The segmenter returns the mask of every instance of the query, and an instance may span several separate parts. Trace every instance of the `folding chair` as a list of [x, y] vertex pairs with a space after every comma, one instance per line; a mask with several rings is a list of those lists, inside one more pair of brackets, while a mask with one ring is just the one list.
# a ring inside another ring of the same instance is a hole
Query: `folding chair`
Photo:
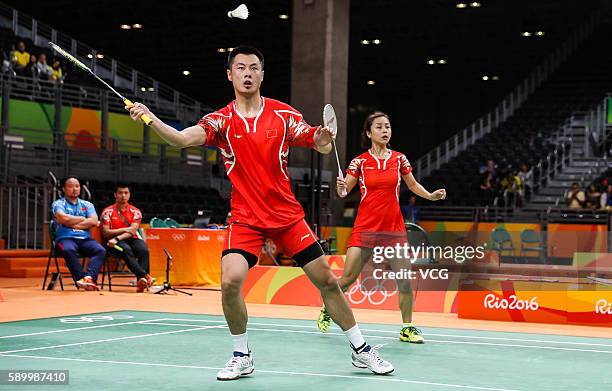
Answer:
[[502, 256], [503, 251], [510, 251], [513, 256], [515, 252], [515, 248], [512, 241], [511, 237], [508, 231], [504, 228], [499, 227], [492, 230], [493, 247], [498, 253], [501, 262]]
[[521, 247], [520, 252], [522, 256], [524, 252], [538, 252], [538, 259], [543, 263], [545, 263], [545, 258], [546, 248], [543, 241], [541, 236], [535, 231], [531, 229], [526, 229], [521, 232]]
[[[64, 290], [63, 281], [62, 282], [61, 272], [59, 267], [57, 246], [55, 240], [56, 235], [55, 222], [50, 220], [49, 226], [49, 230], [50, 250], [46, 267], [46, 269], [42, 286], [42, 290], [45, 290], [49, 273], [50, 266], [52, 257], [54, 260], [57, 275], [57, 279], [59, 280], [62, 292]], [[52, 287], [53, 279], [50, 283], [51, 288]]]
[[[55, 283], [53, 279], [49, 282], [49, 286], [47, 286], [47, 280], [49, 276], [49, 270], [51, 266], [51, 260], [54, 259], [55, 269], [57, 271], [51, 273], [56, 275], [57, 280], [59, 280], [60, 284], [61, 290], [64, 290], [62, 275], [62, 272], [60, 271], [58, 259], [59, 251], [56, 241], [56, 224], [54, 221], [50, 221], [49, 226], [49, 230], [50, 250], [47, 263], [43, 282], [42, 286], [42, 290], [48, 289], [50, 290], [54, 288], [54, 283]], [[82, 257], [82, 266], [85, 267], [86, 257]], [[71, 273], [71, 279], [72, 277], [75, 286], [80, 289], [76, 283]]]
[[128, 277], [133, 275], [131, 271], [127, 267], [125, 261], [121, 258], [113, 254], [107, 249], [105, 261], [104, 261], [101, 272], [102, 276], [100, 287], [101, 291], [104, 287], [105, 281], [105, 277], [108, 276], [108, 287], [109, 291], [112, 291], [112, 275], [117, 274], [123, 277]]

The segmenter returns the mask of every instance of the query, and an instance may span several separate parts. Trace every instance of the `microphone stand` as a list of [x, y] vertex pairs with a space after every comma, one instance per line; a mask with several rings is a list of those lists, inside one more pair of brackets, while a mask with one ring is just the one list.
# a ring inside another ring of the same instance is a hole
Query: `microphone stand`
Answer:
[[165, 293], [170, 291], [174, 291], [191, 296], [192, 296], [192, 294], [179, 289], [174, 288], [171, 286], [169, 274], [170, 266], [171, 260], [172, 262], [172, 257], [170, 253], [165, 249], [163, 249], [164, 252], [166, 256], [166, 280], [163, 285], [163, 288], [159, 291], [155, 293], [158, 294]]

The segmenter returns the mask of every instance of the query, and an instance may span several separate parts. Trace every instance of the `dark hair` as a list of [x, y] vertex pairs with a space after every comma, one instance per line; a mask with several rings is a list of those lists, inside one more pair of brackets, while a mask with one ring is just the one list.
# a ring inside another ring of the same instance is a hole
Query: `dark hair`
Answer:
[[261, 64], [262, 71], [264, 67], [264, 57], [261, 51], [254, 47], [248, 46], [238, 46], [231, 51], [228, 56], [227, 69], [231, 69], [232, 64], [234, 59], [238, 54], [253, 55], [257, 56]]
[[117, 183], [116, 183], [114, 187], [114, 193], [115, 193], [121, 188], [128, 188], [129, 191], [130, 187], [127, 183], [121, 182]]
[[383, 117], [390, 121], [390, 117], [387, 114], [380, 111], [375, 111], [366, 117], [363, 126], [362, 135], [362, 139], [361, 143], [363, 148], [371, 148], [371, 139], [367, 136], [367, 132], [371, 131], [372, 124], [376, 118]]
[[78, 181], [80, 186], [80, 182], [81, 182], [79, 178], [75, 176], [69, 176], [62, 178], [60, 182], [62, 188], [64, 188], [66, 183], [69, 179], [74, 179]]

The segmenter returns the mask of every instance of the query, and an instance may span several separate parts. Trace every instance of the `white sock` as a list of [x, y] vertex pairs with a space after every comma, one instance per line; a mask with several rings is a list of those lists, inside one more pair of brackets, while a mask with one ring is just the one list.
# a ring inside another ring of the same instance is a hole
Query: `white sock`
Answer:
[[366, 343], [357, 324], [344, 332], [348, 339], [354, 350], [358, 353], [366, 347]]
[[245, 333], [236, 335], [231, 334], [234, 350], [235, 352], [239, 352], [244, 354], [248, 354], [249, 353], [248, 344], [248, 336], [246, 331]]

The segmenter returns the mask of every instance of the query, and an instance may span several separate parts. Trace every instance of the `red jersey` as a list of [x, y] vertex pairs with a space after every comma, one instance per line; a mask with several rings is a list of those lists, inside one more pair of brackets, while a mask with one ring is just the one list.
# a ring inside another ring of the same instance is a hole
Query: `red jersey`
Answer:
[[289, 175], [287, 166], [289, 146], [315, 147], [314, 134], [318, 127], [312, 127], [305, 122], [301, 113], [284, 103], [271, 99], [262, 97], [262, 108], [255, 118], [245, 118], [236, 110], [235, 101], [215, 112], [206, 115], [198, 123], [206, 132], [206, 145], [219, 147], [227, 174], [232, 184], [231, 203], [231, 223], [239, 223], [261, 228], [278, 228], [288, 226], [304, 218], [304, 212], [291, 190]]
[[400, 209], [399, 200], [400, 187], [402, 176], [410, 173], [412, 168], [405, 155], [392, 150], [386, 159], [376, 158], [369, 150], [352, 160], [347, 169], [347, 174], [358, 179], [361, 193], [361, 200], [353, 230], [353, 234], [362, 233], [405, 232], [404, 220]]
[[[140, 210], [128, 203], [124, 210], [122, 210], [120, 215], [116, 204], [110, 205], [103, 210], [101, 216], [102, 225], [109, 229], [129, 228], [133, 222], [140, 223], [142, 219], [142, 214]], [[138, 235], [134, 234], [132, 238], [138, 238]], [[120, 216], [123, 215], [123, 218]]]

